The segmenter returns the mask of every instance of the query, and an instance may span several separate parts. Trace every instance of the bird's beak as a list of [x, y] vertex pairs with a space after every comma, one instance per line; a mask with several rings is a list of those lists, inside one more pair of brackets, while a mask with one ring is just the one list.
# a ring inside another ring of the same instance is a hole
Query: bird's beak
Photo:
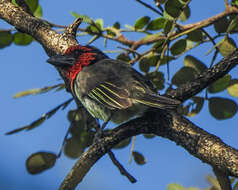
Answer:
[[46, 61], [49, 63], [55, 66], [72, 66], [75, 62], [76, 61], [75, 58], [69, 55], [55, 55], [51, 57]]

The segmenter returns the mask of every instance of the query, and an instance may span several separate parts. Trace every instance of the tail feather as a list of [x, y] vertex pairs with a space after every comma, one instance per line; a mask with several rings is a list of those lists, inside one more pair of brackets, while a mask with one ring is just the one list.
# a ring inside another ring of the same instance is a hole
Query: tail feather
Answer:
[[143, 94], [143, 96], [138, 97], [134, 98], [135, 101], [139, 103], [147, 105], [153, 107], [163, 109], [175, 109], [181, 102], [178, 100], [170, 98], [167, 97], [154, 94]]

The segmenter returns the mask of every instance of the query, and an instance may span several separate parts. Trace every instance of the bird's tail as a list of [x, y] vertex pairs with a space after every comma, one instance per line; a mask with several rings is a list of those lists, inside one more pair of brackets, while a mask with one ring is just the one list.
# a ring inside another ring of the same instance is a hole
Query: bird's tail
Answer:
[[137, 96], [134, 100], [139, 103], [152, 107], [163, 109], [174, 109], [179, 105], [182, 103], [178, 100], [170, 98], [167, 97], [154, 94], [143, 94], [142, 96], [138, 97]]

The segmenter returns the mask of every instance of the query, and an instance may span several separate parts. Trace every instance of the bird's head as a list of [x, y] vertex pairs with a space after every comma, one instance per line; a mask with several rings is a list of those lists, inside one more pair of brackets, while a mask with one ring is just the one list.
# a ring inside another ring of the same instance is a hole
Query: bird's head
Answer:
[[104, 53], [94, 47], [90, 46], [86, 46], [76, 45], [75, 46], [71, 46], [67, 49], [63, 55], [58, 54], [51, 57], [47, 60], [47, 62], [55, 66], [58, 70], [65, 81], [67, 83], [72, 83], [76, 77], [79, 72], [85, 67], [93, 64], [101, 59], [109, 58], [104, 54]]

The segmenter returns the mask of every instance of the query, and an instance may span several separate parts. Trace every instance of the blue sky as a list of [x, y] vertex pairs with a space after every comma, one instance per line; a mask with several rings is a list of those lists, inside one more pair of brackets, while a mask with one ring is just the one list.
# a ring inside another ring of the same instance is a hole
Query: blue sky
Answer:
[[[47, 56], [43, 49], [37, 42], [33, 42], [30, 46], [22, 47], [13, 45], [1, 50], [0, 55], [1, 67], [0, 72], [1, 90], [1, 110], [0, 147], [1, 152], [0, 163], [0, 185], [1, 189], [9, 190], [18, 189], [56, 189], [70, 170], [76, 160], [69, 159], [63, 155], [57, 162], [53, 168], [39, 175], [32, 175], [28, 174], [25, 168], [25, 161], [29, 155], [35, 152], [43, 150], [55, 152], [59, 150], [64, 136], [69, 124], [66, 118], [67, 111], [76, 106], [72, 103], [70, 107], [63, 111], [59, 111], [54, 117], [46, 122], [40, 127], [34, 130], [10, 136], [5, 136], [4, 133], [15, 128], [28, 124], [40, 116], [44, 113], [70, 97], [70, 95], [63, 91], [56, 93], [52, 92], [37, 96], [31, 96], [19, 99], [12, 99], [13, 95], [19, 91], [51, 85], [59, 83], [59, 76], [56, 70], [50, 65], [46, 63]], [[119, 174], [119, 172], [111, 162], [108, 156], [104, 156], [90, 171], [80, 185], [78, 189], [125, 189], [166, 189], [167, 184], [172, 183], [179, 183], [187, 187], [193, 186], [203, 188], [208, 186], [204, 176], [212, 172], [210, 167], [191, 155], [182, 148], [169, 140], [157, 137], [152, 140], [147, 140], [140, 136], [136, 139], [136, 149], [144, 154], [148, 162], [143, 166], [139, 166], [134, 163], [128, 165], [129, 153], [129, 147], [125, 149], [114, 151], [117, 157], [124, 165], [139, 181], [135, 184], [130, 184], [127, 179]], [[76, 0], [60, 1], [55, 1], [40, 0], [43, 10], [43, 18], [57, 24], [67, 25], [73, 22], [74, 18], [70, 15], [70, 11], [74, 11], [81, 14], [85, 14], [93, 18], [103, 18], [106, 26], [111, 25], [116, 21], [120, 21], [121, 25], [128, 24], [132, 25], [139, 16], [149, 15], [153, 18], [158, 17], [154, 13], [143, 7], [133, 0], [112, 1], [108, 0], [94, 0], [80, 1]], [[223, 121], [218, 121], [208, 114], [207, 102], [201, 113], [190, 120], [205, 130], [218, 136], [225, 142], [234, 147], [238, 147], [237, 134], [237, 115], [231, 119]], [[205, 3], [200, 1], [191, 1], [192, 16], [187, 23], [192, 23], [209, 17], [223, 11], [224, 5], [222, 0], [218, 0], [215, 4], [212, 0]], [[188, 53], [200, 58], [205, 63], [211, 62], [211, 56], [204, 55], [212, 46], [212, 44], [207, 44], [202, 46], [202, 50], [194, 50]], [[118, 44], [110, 43], [107, 48], [103, 47], [103, 43], [99, 40], [93, 44], [103, 50], [115, 50]], [[183, 63], [183, 55], [182, 58], [171, 63], [171, 67], [173, 74]], [[0, 19], [0, 28], [5, 28], [10, 27]], [[79, 42], [83, 44], [87, 42], [88, 38], [79, 38]], [[238, 72], [236, 67], [231, 73], [237, 76]], [[128, 35], [132, 39], [136, 39], [137, 36]], [[226, 92], [217, 94], [227, 96]], [[114, 57], [111, 53], [109, 56]]]

